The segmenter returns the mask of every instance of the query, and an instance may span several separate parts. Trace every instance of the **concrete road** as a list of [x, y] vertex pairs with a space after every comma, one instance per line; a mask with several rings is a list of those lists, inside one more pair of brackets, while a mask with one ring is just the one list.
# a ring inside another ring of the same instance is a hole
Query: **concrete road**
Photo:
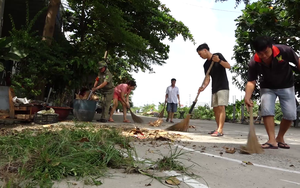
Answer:
[[[200, 187], [223, 188], [239, 188], [244, 187], [271, 188], [300, 188], [300, 128], [291, 127], [285, 136], [285, 140], [291, 147], [291, 149], [265, 149], [263, 154], [244, 155], [238, 152], [231, 154], [225, 152], [225, 147], [233, 148], [238, 148], [246, 144], [249, 129], [248, 125], [233, 123], [225, 123], [224, 128], [224, 137], [211, 137], [208, 132], [215, 129], [216, 125], [215, 121], [195, 120], [190, 120], [190, 125], [194, 125], [196, 129], [189, 129], [188, 133], [176, 132], [185, 135], [193, 139], [187, 139], [174, 144], [173, 148], [177, 147], [187, 152], [182, 162], [187, 166], [195, 165], [192, 169], [193, 173], [201, 177], [200, 179], [189, 179], [179, 187]], [[153, 143], [144, 143], [136, 142], [135, 144], [139, 157], [144, 159], [149, 158], [154, 159], [161, 156], [156, 153], [161, 153], [166, 156], [170, 150], [168, 145], [161, 144], [153, 145]], [[157, 118], [143, 117], [145, 124], [128, 124], [128, 126], [137, 126], [141, 128], [156, 129], [164, 129], [174, 124], [164, 122], [160, 127], [151, 127], [146, 123], [157, 120]], [[267, 135], [263, 125], [256, 125], [256, 134], [261, 144], [267, 142]], [[125, 126], [122, 120], [122, 114], [116, 114], [114, 117], [115, 123], [110, 124]], [[175, 119], [174, 123], [180, 122], [182, 119]], [[163, 172], [168, 176], [173, 172]], [[147, 181], [139, 181], [143, 186]], [[244, 162], [250, 162], [254, 165], [248, 165]], [[276, 126], [276, 133], [278, 132], [279, 126]], [[130, 116], [127, 118], [131, 120]]]

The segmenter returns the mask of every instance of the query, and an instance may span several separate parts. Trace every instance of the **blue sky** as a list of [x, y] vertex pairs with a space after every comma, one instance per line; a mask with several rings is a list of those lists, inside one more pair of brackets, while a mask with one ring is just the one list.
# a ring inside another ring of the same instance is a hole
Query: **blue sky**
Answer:
[[[134, 106], [142, 106], [148, 104], [153, 104], [158, 105], [159, 102], [163, 102], [167, 86], [171, 84], [171, 78], [177, 78], [176, 86], [179, 87], [181, 103], [186, 106], [190, 106], [192, 102], [195, 98], [199, 87], [202, 83], [204, 78], [204, 74], [203, 65], [205, 60], [201, 59], [195, 49], [201, 44], [205, 42], [209, 45], [210, 51], [214, 53], [219, 52], [223, 54], [232, 67], [236, 62], [233, 58], [233, 47], [235, 44], [235, 35], [236, 24], [235, 19], [242, 14], [241, 11], [245, 5], [241, 4], [235, 10], [235, 1], [221, 2], [215, 3], [214, 0], [161, 0], [171, 11], [171, 15], [176, 19], [183, 22], [190, 30], [196, 42], [195, 46], [192, 42], [183, 40], [181, 35], [172, 42], [168, 41], [163, 41], [170, 46], [169, 58], [164, 66], [153, 66], [155, 73], [131, 73], [137, 82], [138, 86], [134, 92], [132, 99]], [[236, 99], [240, 100], [244, 96], [244, 92], [237, 89], [232, 83], [232, 74], [227, 70], [227, 75], [229, 80], [230, 92], [230, 96], [229, 100], [231, 104]], [[211, 84], [201, 93], [198, 99], [198, 105], [210, 104], [211, 98]]]

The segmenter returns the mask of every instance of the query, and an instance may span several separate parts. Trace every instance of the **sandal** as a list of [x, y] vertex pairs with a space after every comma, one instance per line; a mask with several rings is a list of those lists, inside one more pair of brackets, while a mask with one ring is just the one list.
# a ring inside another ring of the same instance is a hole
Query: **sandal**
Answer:
[[114, 120], [112, 119], [107, 120], [110, 122], [114, 122]]
[[170, 121], [170, 123], [175, 123], [172, 121]]
[[211, 136], [215, 137], [219, 137], [224, 135], [223, 134], [218, 132], [219, 131], [215, 131], [212, 135], [211, 133]]
[[129, 123], [131, 122], [129, 120], [125, 120], [122, 122]]
[[[269, 143], [265, 143], [260, 146], [264, 149], [278, 149], [278, 146], [275, 146]], [[266, 148], [266, 146], [267, 146], [267, 147]]]
[[282, 142], [278, 142], [278, 147], [281, 148], [286, 149], [290, 149], [290, 146], [287, 144]]
[[212, 134], [217, 130], [212, 130], [214, 131], [211, 131], [207, 134]]

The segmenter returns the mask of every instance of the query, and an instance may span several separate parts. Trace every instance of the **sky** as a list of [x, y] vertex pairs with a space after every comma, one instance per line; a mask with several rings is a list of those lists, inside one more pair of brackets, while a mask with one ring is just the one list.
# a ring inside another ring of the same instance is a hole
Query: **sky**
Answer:
[[[176, 79], [176, 85], [179, 89], [181, 105], [190, 106], [195, 99], [198, 89], [201, 85], [205, 76], [203, 66], [205, 60], [200, 57], [195, 49], [202, 43], [207, 43], [210, 48], [210, 52], [214, 53], [218, 52], [222, 53], [225, 58], [232, 67], [236, 62], [233, 58], [233, 48], [235, 44], [235, 34], [236, 24], [235, 19], [242, 14], [241, 10], [246, 6], [242, 4], [235, 8], [235, 1], [231, 0], [222, 3], [220, 2], [217, 3], [213, 0], [161, 0], [171, 11], [170, 13], [176, 20], [181, 21], [189, 28], [191, 33], [194, 37], [196, 44], [190, 41], [184, 41], [181, 35], [172, 42], [166, 40], [164, 43], [170, 46], [169, 58], [163, 66], [153, 66], [154, 73], [145, 72], [131, 73], [137, 84], [137, 88], [133, 91], [132, 100], [134, 106], [140, 107], [149, 104], [153, 104], [157, 105], [161, 102], [164, 102], [166, 89], [171, 83], [172, 78]], [[239, 90], [236, 86], [232, 84], [232, 75], [227, 69], [227, 75], [229, 83], [230, 92], [229, 103], [232, 103], [236, 100], [241, 100], [244, 96], [244, 92]], [[211, 104], [211, 84], [209, 84], [205, 90], [199, 94], [197, 105]]]

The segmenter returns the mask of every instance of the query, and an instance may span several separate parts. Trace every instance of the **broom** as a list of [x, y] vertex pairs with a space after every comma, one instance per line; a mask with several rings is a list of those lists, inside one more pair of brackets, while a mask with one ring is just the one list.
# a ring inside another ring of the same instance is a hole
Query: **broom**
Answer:
[[[130, 108], [131, 107], [127, 107], [127, 108], [130, 112], [132, 118], [135, 123], [143, 123], [143, 120], [141, 118], [134, 114]], [[121, 99], [123, 102], [123, 103], [127, 104], [126, 103], [121, 97]]]
[[263, 151], [262, 147], [261, 146], [258, 141], [255, 131], [255, 129], [253, 119], [253, 107], [250, 107], [250, 126], [249, 131], [247, 144], [245, 149], [249, 154], [256, 153], [262, 153]]
[[[173, 125], [166, 129], [166, 130], [177, 131], [187, 132], [188, 128], [189, 128], [189, 124], [190, 116], [192, 112], [194, 107], [197, 102], [198, 97], [200, 93], [198, 93], [189, 111], [189, 113], [185, 118], [185, 119], [178, 123]], [[203, 85], [206, 79], [206, 77], [208, 77], [211, 70], [214, 64], [214, 62], [213, 60], [206, 74], [202, 84]]]
[[165, 108], [166, 102], [165, 102], [162, 110], [159, 115], [159, 118], [163, 118]]

